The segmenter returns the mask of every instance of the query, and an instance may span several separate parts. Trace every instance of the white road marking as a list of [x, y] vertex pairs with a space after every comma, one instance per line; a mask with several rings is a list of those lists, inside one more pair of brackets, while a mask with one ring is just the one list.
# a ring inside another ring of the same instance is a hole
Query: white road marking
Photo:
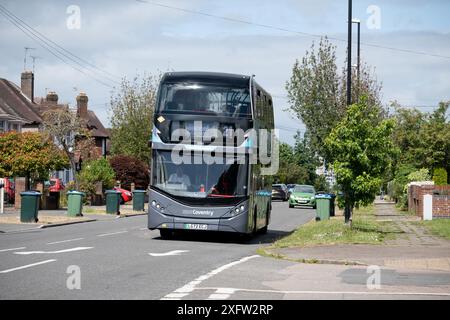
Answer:
[[1, 249], [0, 252], [3, 252], [12, 251], [25, 249], [27, 247], [21, 247], [17, 248], [5, 249]]
[[149, 253], [150, 256], [158, 257], [165, 256], [169, 256], [180, 255], [181, 253], [185, 253], [190, 251], [188, 250], [174, 250], [164, 253]]
[[[170, 294], [166, 295], [163, 299], [168, 298], [172, 294], [176, 293], [181, 294], [188, 294], [195, 290], [197, 285], [206, 280], [221, 272], [222, 272], [234, 266], [245, 262], [251, 259], [256, 258], [261, 256], [258, 255], [252, 255], [254, 256], [249, 256], [222, 266], [213, 270], [210, 272], [195, 279], [184, 286], [175, 290], [175, 291]], [[216, 290], [217, 288], [213, 289]]]
[[77, 239], [72, 239], [60, 241], [53, 242], [47, 243], [47, 245], [51, 245], [55, 244], [64, 243], [76, 241], [82, 240], [85, 238], [75, 238]]
[[47, 260], [31, 264], [23, 266], [10, 269], [6, 270], [0, 271], [0, 273], [7, 273], [23, 269], [28, 268], [35, 266], [44, 264], [57, 261], [56, 259], [49, 259], [51, 260]]
[[167, 295], [163, 298], [168, 299], [181, 299], [183, 297], [189, 295], [186, 293], [172, 293]]
[[71, 252], [85, 250], [93, 249], [93, 247], [78, 247], [74, 248], [55, 251], [32, 251], [18, 252], [14, 252], [14, 254], [22, 255], [39, 254], [55, 254]]
[[102, 237], [114, 235], [119, 234], [127, 233], [129, 231], [124, 230], [126, 231], [122, 231], [111, 233], [109, 233], [97, 235], [98, 237]]
[[232, 288], [217, 288], [217, 289], [214, 294], [211, 294], [208, 298], [208, 299], [213, 300], [223, 300], [228, 299], [234, 292], [235, 294], [236, 289]]
[[341, 294], [358, 295], [399, 295], [428, 296], [450, 296], [450, 293], [430, 292], [396, 292], [370, 291], [309, 291], [301, 290], [303, 291], [289, 290], [251, 289], [235, 288], [222, 288], [204, 287], [203, 287], [193, 289], [195, 290], [208, 290], [206, 291], [216, 290], [216, 294], [219, 292], [224, 293], [228, 292], [233, 293], [239, 291], [245, 292], [260, 293], [268, 293], [291, 294], [336, 294], [343, 295]]

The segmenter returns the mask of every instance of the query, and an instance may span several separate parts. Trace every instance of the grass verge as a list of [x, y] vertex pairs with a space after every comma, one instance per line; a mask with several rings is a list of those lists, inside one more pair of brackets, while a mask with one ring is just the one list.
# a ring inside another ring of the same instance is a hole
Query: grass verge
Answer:
[[272, 246], [273, 248], [299, 247], [321, 245], [348, 244], [381, 244], [384, 240], [393, 238], [396, 231], [390, 222], [380, 222], [375, 219], [373, 206], [355, 210], [352, 227], [345, 225], [343, 217], [333, 217], [329, 220], [321, 221], [312, 221], [302, 226], [290, 235], [275, 242]]
[[450, 240], [450, 219], [434, 219], [436, 220], [427, 221], [423, 221], [415, 222], [419, 225], [425, 227], [427, 231], [434, 235], [436, 235], [444, 238]]

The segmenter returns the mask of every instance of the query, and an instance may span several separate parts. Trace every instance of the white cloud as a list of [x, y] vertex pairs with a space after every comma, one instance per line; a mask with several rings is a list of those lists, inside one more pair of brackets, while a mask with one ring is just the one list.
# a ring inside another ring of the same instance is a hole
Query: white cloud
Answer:
[[[143, 4], [135, 1], [91, 2], [80, 2], [82, 21], [82, 30], [70, 31], [65, 26], [66, 8], [71, 2], [32, 2], [17, 1], [6, 3], [6, 7], [53, 40], [77, 55], [114, 74], [131, 77], [137, 73], [154, 72], [165, 69], [216, 71], [250, 74], [255, 74], [258, 82], [274, 95], [286, 95], [284, 87], [291, 74], [291, 68], [296, 58], [301, 58], [310, 46], [313, 38], [232, 23]], [[363, 47], [362, 57], [371, 65], [376, 67], [378, 78], [384, 83], [384, 96], [386, 101], [396, 99], [405, 104], [432, 104], [436, 101], [450, 98], [450, 59], [443, 59], [367, 47]], [[276, 5], [268, 1], [262, 2], [262, 7], [250, 12], [251, 2], [240, 5], [234, 0], [224, 4], [202, 0], [192, 1], [164, 1], [176, 6], [242, 18], [248, 18], [255, 22], [291, 27], [295, 29], [316, 33], [316, 28], [305, 29], [309, 22], [325, 19], [322, 27], [332, 32], [334, 36], [345, 39], [345, 34], [336, 34], [334, 26], [345, 20], [344, 16], [336, 16], [332, 9], [336, 7], [335, 1], [316, 1], [302, 2], [287, 0]], [[103, 104], [109, 101], [110, 89], [69, 67], [41, 48], [36, 54], [44, 59], [37, 60], [36, 79], [36, 95], [45, 95], [45, 87], [57, 91], [61, 101], [75, 103], [76, 93], [73, 88], [85, 91], [89, 96], [91, 105], [103, 122], [107, 124], [107, 113]], [[387, 32], [383, 30], [368, 34], [363, 29], [363, 41], [446, 55], [450, 55], [450, 35], [436, 32]], [[0, 15], [0, 56], [2, 63], [0, 67], [0, 77], [4, 77], [19, 83], [23, 64], [23, 46], [38, 46], [8, 22]], [[294, 129], [303, 127], [287, 113], [281, 111], [287, 106], [284, 98], [274, 98], [277, 124]], [[343, 63], [346, 49], [344, 43], [337, 43], [339, 62]], [[281, 131], [282, 139], [291, 142], [294, 131]], [[295, 28], [297, 10], [300, 18]]]

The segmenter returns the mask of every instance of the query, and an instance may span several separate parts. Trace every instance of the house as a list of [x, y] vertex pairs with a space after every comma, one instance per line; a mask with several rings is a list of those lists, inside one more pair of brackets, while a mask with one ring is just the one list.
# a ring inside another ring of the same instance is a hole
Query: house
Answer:
[[[70, 109], [68, 104], [58, 104], [58, 96], [56, 92], [50, 91], [45, 98], [38, 98], [37, 101], [38, 108], [41, 115], [46, 111], [58, 108], [63, 108], [70, 112], [75, 112], [82, 119], [90, 133], [92, 138], [94, 139], [95, 149], [91, 151], [100, 157], [101, 156], [105, 157], [107, 153], [107, 141], [109, 138], [109, 134], [101, 122], [93, 111], [88, 109], [88, 96], [81, 91], [76, 98], [76, 104], [77, 106], [75, 110]], [[65, 185], [66, 184], [73, 180], [73, 172], [68, 169], [53, 173], [54, 177], [61, 179]], [[83, 160], [78, 152], [75, 152], [76, 169], [80, 171]], [[70, 137], [73, 139], [76, 137]]]
[[42, 126], [42, 119], [34, 101], [34, 73], [25, 71], [21, 74], [21, 87], [6, 79], [0, 78], [0, 133], [10, 131], [24, 132], [31, 131], [38, 132]]
[[[0, 79], [0, 133], [13, 130], [20, 132], [33, 131], [37, 132], [42, 130], [42, 114], [46, 111], [58, 108], [63, 108], [68, 110], [68, 112], [76, 112], [79, 117], [83, 119], [95, 143], [95, 152], [100, 156], [106, 156], [107, 152], [107, 141], [109, 138], [109, 133], [97, 117], [93, 111], [88, 109], [88, 96], [84, 93], [80, 93], [76, 98], [76, 109], [72, 110], [68, 104], [60, 104], [58, 101], [59, 98], [56, 92], [52, 91], [48, 92], [45, 98], [35, 97], [34, 92], [34, 74], [30, 71], [24, 71], [21, 75], [21, 86], [20, 88], [12, 82], [5, 79]], [[74, 179], [71, 170], [65, 170], [55, 173], [56, 177], [62, 179], [65, 184]], [[76, 154], [77, 166], [80, 169], [82, 161], [81, 156]]]

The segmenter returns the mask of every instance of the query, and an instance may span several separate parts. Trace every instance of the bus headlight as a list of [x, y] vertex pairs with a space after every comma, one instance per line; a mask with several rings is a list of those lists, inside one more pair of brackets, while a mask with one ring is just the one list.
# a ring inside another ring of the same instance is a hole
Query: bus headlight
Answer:
[[156, 207], [154, 206], [156, 206], [156, 201], [154, 199], [152, 202], [152, 206]]

